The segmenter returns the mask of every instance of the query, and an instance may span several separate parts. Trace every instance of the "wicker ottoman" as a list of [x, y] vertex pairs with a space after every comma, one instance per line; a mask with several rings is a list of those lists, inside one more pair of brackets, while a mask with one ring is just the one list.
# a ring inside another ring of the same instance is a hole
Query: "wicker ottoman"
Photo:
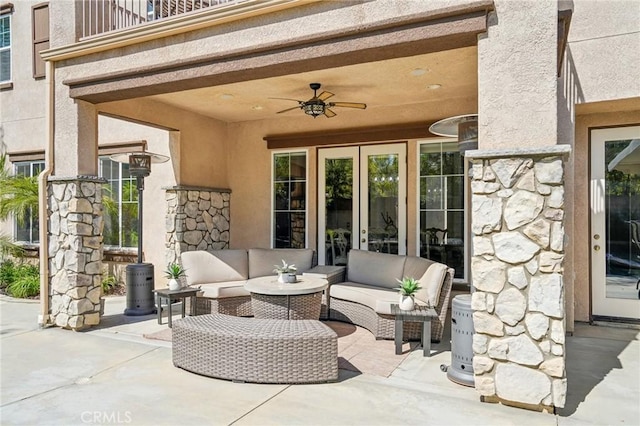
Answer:
[[183, 318], [175, 321], [173, 325], [173, 362], [175, 366], [195, 373], [217, 378], [243, 382], [268, 383], [314, 383], [336, 381], [338, 377], [337, 334], [327, 326], [316, 320], [299, 320], [259, 319], [230, 316], [219, 314], [210, 314]]

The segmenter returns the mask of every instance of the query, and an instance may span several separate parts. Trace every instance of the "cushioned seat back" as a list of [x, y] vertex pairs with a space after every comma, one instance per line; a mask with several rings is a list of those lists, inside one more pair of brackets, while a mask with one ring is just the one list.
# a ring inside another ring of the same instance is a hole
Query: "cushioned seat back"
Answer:
[[398, 279], [402, 279], [406, 256], [402, 256], [359, 250], [351, 250], [348, 254], [347, 273], [348, 281], [386, 288], [396, 288], [399, 286]]
[[205, 251], [192, 251], [181, 253], [182, 266], [186, 269], [186, 280], [188, 285], [203, 284], [230, 281], [248, 280], [248, 264], [247, 251], [243, 249], [216, 250], [211, 252]]
[[297, 275], [307, 271], [313, 267], [314, 250], [310, 249], [265, 249], [255, 248], [249, 250], [249, 278], [273, 275], [275, 274], [273, 271], [277, 265], [281, 265], [283, 260], [290, 265], [294, 264], [297, 269]]
[[423, 258], [412, 256], [407, 257], [404, 267], [403, 277], [410, 277], [419, 280], [424, 274], [429, 267], [435, 262], [431, 260]]

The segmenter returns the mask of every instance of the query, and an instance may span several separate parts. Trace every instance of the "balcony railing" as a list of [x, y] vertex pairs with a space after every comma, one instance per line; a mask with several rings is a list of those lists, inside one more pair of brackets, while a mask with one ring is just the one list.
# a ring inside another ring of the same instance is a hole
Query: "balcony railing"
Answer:
[[212, 8], [241, 3], [248, 0], [83, 0], [82, 4], [83, 22], [83, 38], [89, 37], [104, 33], [123, 29], [154, 21], [158, 21], [202, 9]]

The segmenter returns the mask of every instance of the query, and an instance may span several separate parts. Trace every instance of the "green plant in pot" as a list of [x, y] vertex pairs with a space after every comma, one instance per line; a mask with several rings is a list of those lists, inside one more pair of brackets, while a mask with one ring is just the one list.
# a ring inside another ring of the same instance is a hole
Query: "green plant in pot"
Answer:
[[399, 304], [400, 309], [405, 310], [414, 310], [415, 302], [414, 298], [417, 291], [421, 289], [420, 282], [412, 277], [405, 277], [401, 280], [396, 280], [401, 284], [398, 288], [400, 293]]
[[181, 287], [179, 280], [181, 277], [186, 276], [186, 269], [183, 268], [183, 266], [177, 263], [169, 263], [166, 270], [164, 271], [166, 278], [169, 278], [169, 290], [179, 290]]
[[282, 265], [275, 265], [274, 273], [275, 271], [278, 275], [278, 282], [285, 283], [295, 283], [297, 279], [296, 274], [297, 269], [294, 264], [288, 265], [285, 260], [282, 260]]

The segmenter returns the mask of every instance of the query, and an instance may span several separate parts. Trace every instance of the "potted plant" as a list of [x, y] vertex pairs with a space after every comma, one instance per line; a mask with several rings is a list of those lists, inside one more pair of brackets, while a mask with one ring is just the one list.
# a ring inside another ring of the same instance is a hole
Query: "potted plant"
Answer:
[[282, 260], [282, 265], [275, 265], [274, 273], [275, 271], [278, 275], [278, 282], [285, 283], [295, 283], [297, 279], [296, 274], [297, 269], [294, 264], [288, 265], [285, 260]]
[[166, 278], [169, 278], [169, 290], [178, 290], [182, 287], [178, 280], [182, 277], [186, 275], [186, 270], [180, 264], [176, 263], [169, 263], [166, 270], [165, 269], [165, 274]]
[[405, 310], [413, 310], [415, 303], [414, 298], [417, 291], [421, 289], [419, 281], [413, 278], [409, 277], [405, 277], [401, 280], [396, 280], [401, 284], [398, 288], [400, 295], [399, 305], [400, 309]]

